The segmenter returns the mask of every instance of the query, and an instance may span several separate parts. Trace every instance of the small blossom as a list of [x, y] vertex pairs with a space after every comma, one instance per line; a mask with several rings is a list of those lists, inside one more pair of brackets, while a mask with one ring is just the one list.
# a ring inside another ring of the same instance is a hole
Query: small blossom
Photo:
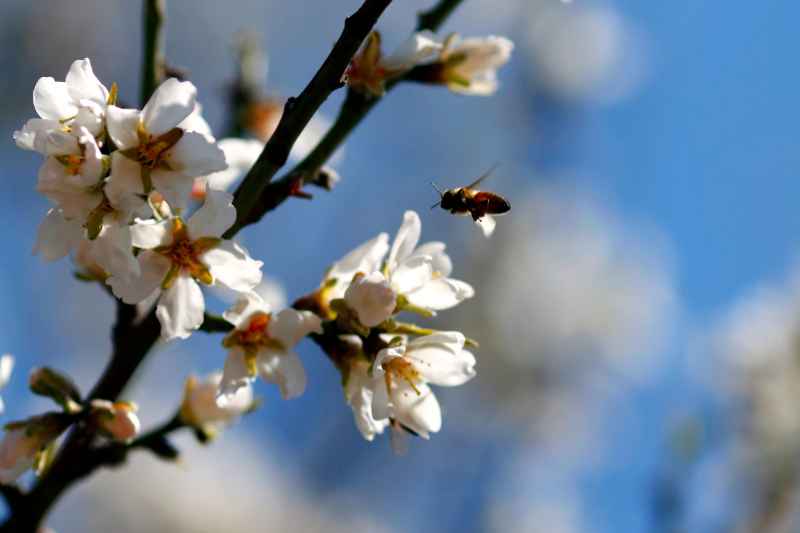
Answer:
[[295, 398], [304, 392], [306, 384], [306, 374], [298, 356], [292, 349], [303, 338], [313, 332], [322, 333], [321, 319], [311, 312], [286, 309], [274, 314], [265, 302], [255, 294], [248, 294], [223, 314], [224, 318], [236, 327], [222, 343], [229, 351], [220, 388], [220, 396], [229, 397], [252, 381], [259, 374], [265, 381], [278, 384], [283, 399]]
[[141, 425], [137, 415], [136, 416], [137, 409], [136, 405], [128, 402], [119, 402], [113, 403], [106, 400], [93, 400], [91, 403], [92, 415], [97, 426], [105, 435], [114, 440], [121, 442], [129, 442], [139, 434]]
[[34, 107], [40, 118], [29, 120], [20, 131], [15, 131], [13, 137], [20, 148], [38, 151], [48, 156], [55, 151], [81, 128], [85, 128], [94, 136], [98, 136], [103, 132], [105, 125], [104, 121], [110, 92], [94, 75], [89, 58], [73, 62], [64, 82], [57, 82], [51, 77], [40, 78], [35, 86], [33, 96]]
[[7, 425], [5, 434], [0, 444], [0, 483], [5, 484], [12, 483], [27, 470], [33, 467], [38, 455], [68, 427], [69, 422], [57, 414], [47, 414], [19, 422], [15, 422]]
[[395, 237], [386, 262], [385, 271], [393, 289], [404, 298], [408, 306], [417, 310], [433, 314], [437, 311], [452, 308], [464, 300], [474, 296], [474, 289], [465, 282], [448, 277], [452, 271], [452, 263], [445, 251], [445, 244], [437, 241], [429, 242], [417, 247], [421, 233], [421, 222], [416, 212], [408, 210], [404, 215], [403, 221]]
[[222, 427], [232, 423], [239, 417], [253, 408], [254, 401], [252, 388], [249, 383], [228, 396], [218, 397], [218, 393], [223, 376], [221, 372], [216, 372], [207, 376], [202, 382], [194, 376], [189, 377], [186, 382], [180, 412], [181, 420], [186, 424], [212, 434], [216, 433]]
[[139, 221], [131, 227], [132, 245], [142, 250], [137, 257], [141, 275], [130, 281], [113, 276], [107, 281], [116, 295], [128, 304], [140, 303], [158, 290], [159, 296], [156, 313], [162, 327], [162, 337], [166, 340], [187, 337], [202, 324], [205, 302], [198, 283], [210, 286], [220, 284], [233, 291], [244, 293], [251, 291], [261, 280], [261, 261], [253, 260], [244, 248], [232, 241], [220, 239], [221, 235], [234, 223], [236, 214], [231, 194], [220, 191], [212, 191], [207, 195], [205, 203], [185, 223], [179, 216], [157, 221]]
[[347, 84], [354, 89], [380, 97], [385, 92], [385, 83], [389, 80], [396, 78], [415, 66], [429, 59], [441, 50], [442, 46], [430, 31], [416, 32], [392, 54], [384, 58], [381, 48], [381, 38], [379, 32], [373, 31], [368, 37], [361, 51], [353, 59], [345, 74]]
[[[226, 166], [224, 154], [208, 134], [189, 130], [181, 126], [196, 110], [196, 89], [193, 84], [170, 78], [159, 86], [142, 111], [134, 109], [123, 109], [112, 105], [108, 107], [108, 133], [119, 150], [112, 155], [111, 175], [106, 186], [106, 194], [114, 204], [125, 205], [139, 201], [152, 190], [160, 192], [169, 204], [179, 209], [185, 207], [191, 191], [194, 178], [223, 170]], [[191, 120], [189, 125], [198, 124], [198, 120]]]
[[327, 301], [344, 297], [346, 291], [354, 277], [358, 273], [371, 273], [379, 270], [384, 257], [389, 249], [388, 234], [382, 233], [376, 237], [360, 245], [331, 266], [325, 276], [323, 284]]
[[393, 315], [396, 305], [397, 295], [388, 281], [381, 272], [376, 271], [367, 275], [357, 274], [354, 278], [344, 295], [344, 299], [350, 309], [356, 312], [359, 322], [366, 327], [372, 327], [376, 326]]
[[394, 345], [380, 351], [376, 357], [373, 368], [373, 376], [378, 379], [367, 383], [373, 393], [372, 411], [375, 420], [394, 420], [423, 438], [429, 438], [430, 433], [438, 432], [441, 427], [441, 411], [438, 401], [428, 385], [455, 386], [464, 384], [475, 376], [475, 357], [468, 351], [464, 350], [465, 337], [460, 332], [441, 332], [418, 338], [406, 344]]
[[497, 70], [509, 61], [514, 45], [509, 39], [497, 36], [461, 39], [457, 34], [451, 34], [444, 42], [437, 61], [429, 66], [420, 81], [445, 84], [451, 91], [471, 95], [491, 95], [498, 89]]

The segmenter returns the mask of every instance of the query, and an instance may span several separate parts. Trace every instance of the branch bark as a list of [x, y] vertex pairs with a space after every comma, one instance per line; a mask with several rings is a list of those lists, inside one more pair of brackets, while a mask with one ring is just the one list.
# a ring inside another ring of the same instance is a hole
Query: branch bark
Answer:
[[143, 13], [144, 33], [144, 40], [140, 97], [141, 105], [146, 103], [158, 85], [163, 81], [165, 69], [165, 55], [164, 51], [165, 45], [164, 27], [165, 17], [165, 0], [145, 0]]

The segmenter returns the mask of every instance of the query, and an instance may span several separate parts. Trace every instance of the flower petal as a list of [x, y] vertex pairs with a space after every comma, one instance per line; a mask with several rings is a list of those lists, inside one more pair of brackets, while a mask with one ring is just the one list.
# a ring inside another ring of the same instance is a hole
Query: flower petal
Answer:
[[435, 273], [443, 277], [448, 277], [452, 272], [452, 261], [445, 251], [446, 247], [445, 243], [438, 241], [431, 241], [417, 247], [411, 255], [411, 257], [420, 256], [430, 256], [432, 260], [432, 265]]
[[481, 229], [485, 237], [490, 237], [494, 231], [496, 226], [495, 218], [489, 215], [485, 215], [477, 220], [475, 222]]
[[429, 256], [415, 256], [404, 261], [390, 274], [390, 280], [393, 287], [397, 292], [404, 295], [417, 290], [427, 283], [431, 281], [433, 273], [432, 261]]
[[108, 97], [108, 91], [98, 79], [93, 72], [90, 61], [88, 58], [79, 60], [73, 62], [65, 78], [69, 93], [72, 99], [77, 102], [84, 99], [90, 100], [102, 106], [106, 104]]
[[474, 367], [476, 362], [474, 356], [471, 352], [463, 350], [464, 342], [464, 336], [458, 332], [440, 332], [439, 334], [418, 338], [409, 345], [404, 356], [412, 362], [424, 380], [433, 384], [443, 386], [456, 386], [466, 383], [476, 375]]
[[230, 350], [225, 362], [223, 372], [223, 376], [219, 386], [219, 391], [217, 397], [217, 402], [230, 401], [236, 396], [238, 390], [249, 385], [253, 378], [249, 373], [248, 366], [245, 359], [245, 352], [241, 347], [237, 346]]
[[39, 227], [37, 234], [37, 241], [34, 247], [34, 254], [41, 254], [45, 261], [54, 261], [67, 255], [80, 241], [83, 237], [84, 231], [79, 221], [64, 219], [63, 214], [60, 209], [50, 209]]
[[112, 276], [107, 281], [114, 294], [128, 304], [136, 304], [146, 299], [158, 290], [171, 265], [170, 260], [155, 252], [146, 249], [137, 256], [140, 272], [139, 276], [128, 279], [121, 277]]
[[207, 176], [207, 185], [209, 189], [226, 190], [236, 183], [255, 162], [263, 149], [264, 144], [258, 140], [250, 139], [227, 138], [219, 141], [218, 146], [223, 152], [227, 164], [227, 168], [221, 171], [213, 173]]
[[72, 117], [77, 114], [78, 110], [77, 106], [70, 97], [66, 82], [57, 82], [51, 77], [43, 77], [38, 80], [34, 88], [33, 97], [33, 101], [34, 107], [41, 118], [55, 120], [61, 120]]
[[104, 191], [111, 205], [120, 212], [120, 218], [127, 222], [138, 213], [144, 215], [149, 208], [144, 198], [144, 191], [141, 176], [141, 165], [123, 155], [118, 150], [112, 154], [111, 172], [105, 183]]
[[91, 256], [98, 265], [107, 273], [121, 280], [130, 280], [141, 275], [139, 262], [132, 252], [132, 244], [131, 229], [129, 225], [106, 224], [96, 239], [91, 241]]
[[142, 111], [142, 120], [146, 131], [151, 135], [159, 136], [174, 128], [191, 114], [195, 108], [197, 90], [191, 82], [181, 82], [174, 78], [169, 78], [156, 89]]
[[367, 274], [379, 270], [382, 261], [389, 247], [387, 233], [382, 233], [374, 238], [360, 245], [331, 266], [326, 276], [327, 279], [336, 279], [340, 282], [332, 292], [331, 298], [341, 298], [355, 273], [360, 272]]
[[421, 222], [417, 213], [410, 210], [404, 213], [403, 221], [396, 235], [391, 248], [387, 262], [390, 270], [394, 269], [396, 265], [411, 255], [419, 240], [421, 233]]
[[172, 241], [172, 229], [174, 224], [173, 220], [167, 219], [156, 221], [152, 219], [138, 221], [130, 227], [131, 241], [132, 245], [138, 248], [147, 249], [151, 249], [170, 244]]
[[245, 293], [239, 300], [223, 313], [223, 318], [232, 324], [236, 327], [248, 325], [247, 320], [255, 312], [271, 313], [270, 307], [257, 293]]
[[177, 210], [181, 210], [185, 208], [191, 195], [194, 179], [179, 172], [160, 169], [155, 169], [150, 175], [153, 187], [157, 191], [163, 196], [169, 206]]
[[9, 354], [5, 354], [0, 357], [0, 388], [5, 387], [9, 381], [13, 370], [14, 364], [14, 357]]
[[384, 58], [381, 62], [382, 67], [389, 71], [401, 71], [409, 69], [416, 65], [429, 59], [442, 49], [442, 44], [432, 32], [427, 31], [417, 32], [413, 34], [390, 55]]
[[215, 282], [235, 291], [244, 293], [252, 291], [260, 282], [262, 277], [261, 269], [263, 262], [252, 259], [244, 249], [234, 242], [225, 240], [215, 247], [209, 250], [202, 255], [201, 259], [209, 268]]
[[435, 395], [426, 384], [416, 384], [416, 392], [405, 380], [398, 380], [390, 395], [393, 414], [396, 420], [423, 438], [428, 439], [430, 433], [438, 432], [441, 428], [442, 421], [441, 408]]
[[321, 319], [313, 313], [308, 311], [297, 311], [293, 309], [285, 309], [274, 315], [268, 327], [268, 332], [271, 337], [280, 341], [287, 350], [296, 345], [302, 338], [313, 332], [322, 333]]
[[286, 400], [300, 396], [305, 390], [307, 382], [306, 374], [298, 355], [292, 351], [282, 352], [264, 351], [259, 354], [258, 365], [260, 375], [265, 381], [278, 384], [282, 398]]
[[449, 309], [459, 304], [465, 299], [474, 295], [473, 288], [464, 282], [442, 278], [429, 280], [417, 289], [411, 292], [404, 293], [410, 303], [416, 306], [435, 311]]
[[166, 157], [172, 169], [190, 177], [205, 176], [212, 173], [225, 170], [227, 166], [224, 152], [220, 148], [212, 139], [196, 132], [185, 132], [177, 144], [167, 152]]
[[205, 302], [200, 288], [195, 280], [188, 275], [180, 274], [175, 279], [170, 288], [163, 292], [156, 309], [156, 314], [162, 327], [161, 335], [164, 340], [169, 340], [177, 338], [184, 339], [189, 337], [193, 331], [199, 328], [203, 321], [205, 308]]
[[113, 105], [109, 105], [106, 111], [106, 120], [108, 133], [114, 143], [119, 150], [124, 150], [138, 146], [139, 142], [137, 131], [141, 118], [140, 111], [135, 109], [124, 109]]
[[234, 197], [225, 191], [209, 190], [206, 194], [204, 204], [188, 219], [187, 224], [189, 235], [194, 239], [205, 237], [220, 237], [236, 220], [236, 210], [232, 203]]

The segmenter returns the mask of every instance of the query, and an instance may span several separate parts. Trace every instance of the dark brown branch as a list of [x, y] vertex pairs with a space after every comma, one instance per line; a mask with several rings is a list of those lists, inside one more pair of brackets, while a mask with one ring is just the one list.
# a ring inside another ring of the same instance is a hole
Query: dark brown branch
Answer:
[[165, 0], [145, 0], [143, 12], [144, 32], [144, 53], [142, 65], [142, 75], [140, 95], [141, 105], [146, 103], [159, 84], [163, 81], [165, 70], [165, 57], [164, 52], [165, 40], [163, 28], [165, 17]]
[[342, 86], [342, 78], [350, 61], [383, 12], [392, 0], [366, 0], [362, 6], [352, 15], [346, 19], [343, 31], [325, 61], [300, 95], [287, 101], [279, 124], [254, 165], [234, 194], [234, 205], [237, 210], [237, 221], [225, 234], [226, 239], [232, 237], [243, 227], [257, 220], [250, 216], [253, 209], [258, 203], [264, 190], [275, 174], [286, 162], [293, 145], [314, 114], [331, 93]]
[[[257, 222], [268, 212], [276, 208], [296, 192], [302, 185], [313, 182], [318, 171], [330, 158], [349, 135], [362, 121], [382, 98], [364, 94], [349, 89], [347, 96], [334, 123], [317, 145], [307, 157], [279, 179], [268, 183], [261, 189], [259, 201], [253, 205], [244, 224], [251, 224]], [[417, 31], [428, 30], [437, 31], [446, 19], [463, 0], [442, 0], [430, 10], [420, 13], [418, 17]], [[401, 79], [388, 83], [386, 87], [386, 93], [392, 90]], [[410, 79], [414, 78], [416, 72], [412, 71], [406, 76]]]

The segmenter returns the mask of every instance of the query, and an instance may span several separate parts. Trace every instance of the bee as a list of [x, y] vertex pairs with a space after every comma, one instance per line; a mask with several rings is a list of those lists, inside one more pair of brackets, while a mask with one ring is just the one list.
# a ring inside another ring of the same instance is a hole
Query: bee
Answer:
[[432, 209], [438, 206], [452, 214], [465, 216], [470, 215], [475, 223], [479, 225], [486, 237], [490, 236], [494, 231], [496, 223], [492, 215], [501, 215], [510, 211], [511, 207], [509, 202], [500, 195], [490, 192], [477, 190], [476, 187], [494, 171], [497, 165], [496, 165], [468, 185], [464, 187], [450, 189], [442, 191], [436, 184], [432, 184], [440, 196], [440, 200], [432, 206]]

